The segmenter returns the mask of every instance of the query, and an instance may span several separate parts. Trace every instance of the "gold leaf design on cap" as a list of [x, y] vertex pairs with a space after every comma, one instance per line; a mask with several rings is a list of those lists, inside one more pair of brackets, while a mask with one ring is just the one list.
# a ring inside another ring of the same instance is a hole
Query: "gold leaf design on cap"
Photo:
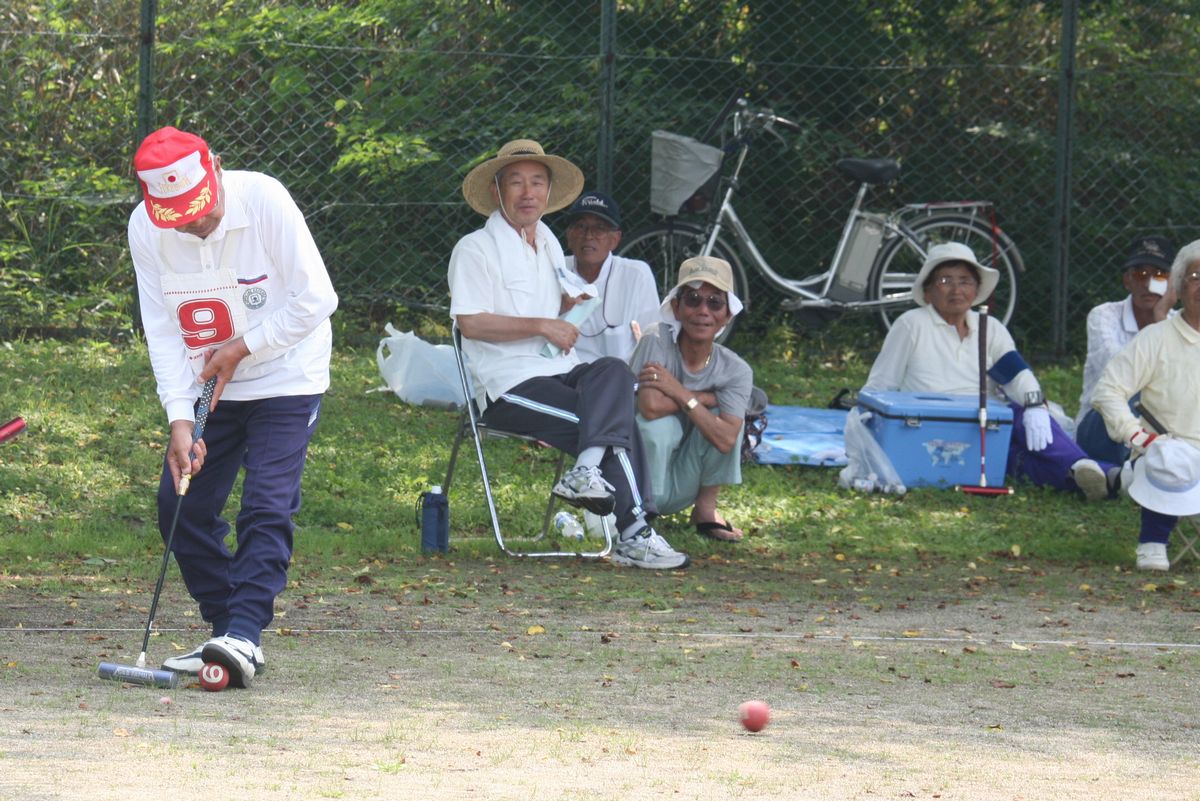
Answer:
[[189, 204], [185, 213], [189, 215], [199, 211], [210, 202], [212, 195], [210, 187], [206, 184], [197, 196]]
[[152, 216], [156, 219], [169, 222], [177, 220], [182, 216], [178, 211], [151, 201]]

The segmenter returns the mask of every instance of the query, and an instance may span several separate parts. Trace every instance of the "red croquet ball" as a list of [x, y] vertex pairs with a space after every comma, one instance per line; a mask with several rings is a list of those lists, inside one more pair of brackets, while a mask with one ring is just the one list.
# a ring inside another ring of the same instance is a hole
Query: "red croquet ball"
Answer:
[[743, 726], [751, 732], [757, 732], [761, 730], [768, 724], [770, 716], [769, 706], [764, 702], [759, 700], [750, 700], [742, 703], [739, 707], [739, 719]]
[[227, 687], [229, 680], [229, 675], [227, 670], [223, 665], [213, 662], [207, 662], [202, 666], [199, 676], [200, 685], [204, 689], [211, 692], [219, 692]]

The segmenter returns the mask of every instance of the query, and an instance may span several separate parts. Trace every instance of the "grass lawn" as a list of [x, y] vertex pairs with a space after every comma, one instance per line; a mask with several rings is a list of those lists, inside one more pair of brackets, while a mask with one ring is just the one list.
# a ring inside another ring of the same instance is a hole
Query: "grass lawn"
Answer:
[[[52, 578], [82, 575], [144, 577], [153, 575], [161, 545], [155, 526], [154, 493], [167, 431], [142, 343], [17, 341], [0, 344], [0, 370], [7, 380], [0, 396], [0, 419], [23, 414], [29, 430], [0, 448], [0, 558], [8, 572]], [[731, 546], [697, 537], [687, 523], [686, 512], [665, 520], [659, 529], [701, 566], [708, 560], [728, 560], [754, 568], [778, 571], [817, 560], [907, 566], [931, 557], [959, 562], [999, 559], [1031, 566], [1051, 563], [1129, 566], [1137, 528], [1136, 510], [1128, 501], [1088, 504], [1067, 494], [1021, 485], [1011, 498], [975, 498], [943, 490], [914, 490], [902, 498], [858, 495], [838, 488], [833, 468], [747, 466], [743, 485], [722, 492], [722, 509], [749, 533], [743, 544]], [[298, 571], [337, 584], [347, 572], [370, 569], [374, 580], [404, 582], [413, 565], [423, 565], [413, 507], [421, 490], [442, 482], [457, 416], [450, 412], [407, 406], [390, 393], [373, 391], [382, 383], [374, 363], [375, 334], [340, 335], [320, 428], [310, 448], [295, 558]], [[858, 387], [864, 379], [880, 335], [855, 321], [804, 334], [780, 325], [763, 332], [740, 332], [732, 344], [747, 356], [773, 403], [822, 406], [842, 387]], [[514, 445], [495, 456], [494, 474], [504, 478], [497, 494], [515, 531], [538, 529], [551, 467], [548, 453]], [[496, 556], [472, 454], [466, 451], [451, 493], [452, 559]], [[1074, 412], [1080, 369], [1072, 365], [1039, 370], [1049, 395]], [[432, 339], [445, 332], [438, 319], [416, 315], [400, 324]]]

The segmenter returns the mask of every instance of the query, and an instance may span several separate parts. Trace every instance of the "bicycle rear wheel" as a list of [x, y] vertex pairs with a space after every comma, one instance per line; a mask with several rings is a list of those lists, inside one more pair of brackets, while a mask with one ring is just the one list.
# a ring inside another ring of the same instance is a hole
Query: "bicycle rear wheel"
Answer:
[[[636, 231], [623, 241], [617, 250], [618, 255], [648, 262], [659, 286], [660, 297], [665, 296], [674, 286], [679, 265], [686, 259], [700, 254], [706, 243], [705, 230], [699, 225], [683, 222], [655, 224]], [[711, 254], [728, 262], [731, 266], [735, 292], [745, 308], [743, 314], [750, 308], [749, 285], [743, 266], [733, 249], [718, 239]], [[731, 336], [738, 318], [734, 318], [726, 327], [717, 341], [724, 342]]]
[[908, 228], [911, 236], [896, 237], [880, 251], [872, 271], [869, 288], [869, 299], [891, 301], [878, 309], [878, 321], [886, 332], [897, 317], [915, 306], [910, 291], [930, 246], [946, 242], [960, 242], [970, 247], [981, 265], [997, 269], [1000, 273], [997, 287], [988, 302], [992, 315], [1007, 325], [1011, 318], [1017, 301], [1017, 273], [1024, 271], [1023, 260], [1012, 239], [1000, 230], [994, 243], [991, 227], [984, 221], [973, 217], [949, 213], [940, 213], [921, 219]]

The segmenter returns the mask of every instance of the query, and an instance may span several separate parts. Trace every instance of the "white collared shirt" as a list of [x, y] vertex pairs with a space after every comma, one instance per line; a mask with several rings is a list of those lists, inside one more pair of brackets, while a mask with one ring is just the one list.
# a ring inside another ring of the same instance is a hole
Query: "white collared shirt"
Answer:
[[128, 227], [129, 244], [137, 279], [141, 314], [160, 399], [170, 421], [193, 419], [192, 407], [200, 392], [174, 305], [164, 295], [163, 274], [198, 275], [218, 267], [231, 269], [236, 277], [234, 296], [243, 302], [246, 327], [243, 338], [251, 353], [222, 392], [222, 399], [238, 401], [292, 395], [320, 394], [328, 388], [332, 337], [329, 317], [337, 307], [337, 296], [303, 215], [285, 188], [275, 179], [262, 173], [230, 170], [221, 174], [226, 209], [220, 225], [206, 239], [152, 225], [142, 202], [132, 212]]
[[1196, 369], [1200, 358], [1200, 333], [1186, 322], [1182, 314], [1176, 314], [1163, 321], [1144, 328], [1110, 360], [1093, 391], [1092, 406], [1102, 414], [1110, 438], [1117, 442], [1127, 442], [1141, 427], [1151, 431], [1129, 410], [1128, 401], [1134, 394], [1141, 393], [1140, 401], [1162, 424], [1171, 435], [1185, 440], [1194, 446], [1200, 447], [1200, 370]]
[[[484, 227], [461, 238], [451, 254], [448, 273], [452, 317], [488, 313], [513, 317], [558, 318], [562, 293], [555, 266], [562, 266], [561, 248], [546, 225], [539, 221], [535, 237], [536, 249], [528, 243], [494, 211]], [[530, 378], [564, 374], [580, 363], [574, 349], [551, 357], [541, 355], [547, 338], [537, 336], [505, 342], [493, 342], [463, 338], [463, 349], [469, 360], [471, 371], [489, 398], [496, 399], [509, 389]]]
[[[607, 355], [628, 361], [637, 343], [630, 325], [635, 320], [643, 331], [648, 331], [660, 321], [658, 294], [653, 274], [647, 262], [616, 256], [610, 252], [594, 282], [601, 295], [599, 303], [589, 318], [580, 325], [580, 334], [575, 346], [581, 361], [590, 362]], [[566, 256], [566, 267], [577, 274], [574, 256]]]
[[[960, 337], [957, 328], [944, 320], [931, 305], [907, 311], [894, 322], [872, 367], [864, 389], [882, 391], [924, 392], [978, 396], [980, 383], [979, 366], [978, 312], [971, 310], [967, 315], [969, 334], [965, 339]], [[1015, 348], [1013, 337], [999, 320], [988, 317], [986, 367], [990, 369], [996, 361]], [[1041, 389], [1030, 370], [1023, 370], [1006, 386], [1017, 402], [1022, 402], [1026, 394]], [[989, 395], [1003, 402], [1010, 400], [990, 376], [987, 380]]]
[[1078, 424], [1092, 407], [1091, 403], [1095, 387], [1110, 360], [1136, 336], [1139, 330], [1133, 309], [1132, 295], [1122, 300], [1097, 305], [1088, 313], [1086, 326], [1088, 347], [1083, 376], [1083, 384], [1076, 420]]

